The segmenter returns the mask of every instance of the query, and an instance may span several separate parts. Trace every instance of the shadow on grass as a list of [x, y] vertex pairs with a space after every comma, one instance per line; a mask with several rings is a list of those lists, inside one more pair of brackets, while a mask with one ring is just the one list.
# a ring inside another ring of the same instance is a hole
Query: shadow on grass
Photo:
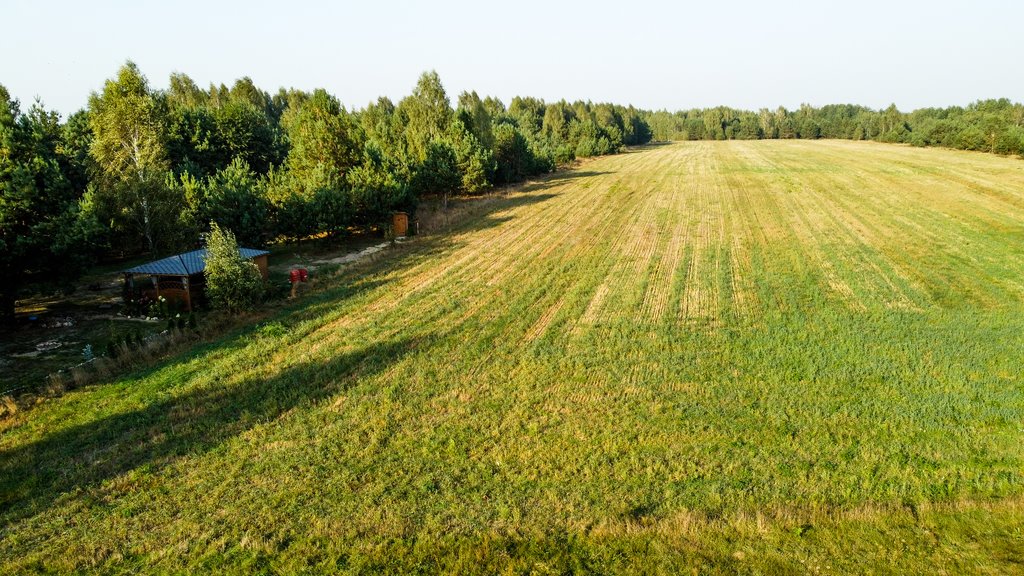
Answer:
[[[361, 378], [380, 372], [418, 346], [421, 340], [405, 339], [368, 345], [364, 349], [331, 358], [328, 362], [297, 365], [267, 379], [252, 379], [232, 384], [214, 384], [167, 399], [154, 399], [141, 409], [105, 417], [49, 434], [44, 438], [0, 453], [0, 515], [6, 523], [44, 511], [64, 494], [91, 487], [138, 468], [161, 469], [183, 456], [203, 453], [259, 424], [275, 418], [297, 406], [307, 405], [345, 390]], [[280, 308], [262, 323], [280, 322], [289, 332], [290, 338], [302, 339], [304, 332], [294, 330], [297, 324], [318, 318], [342, 301], [393, 282], [396, 278], [382, 279], [380, 273], [388, 268], [401, 268], [412, 259], [450, 254], [465, 243], [453, 240], [450, 234], [488, 229], [516, 219], [504, 211], [556, 198], [554, 193], [519, 193], [487, 201], [462, 214], [447, 230], [422, 237], [379, 260], [355, 264], [352, 269], [326, 279], [331, 286]], [[187, 382], [204, 368], [203, 357], [227, 354], [242, 348], [259, 335], [262, 324], [254, 324], [229, 332], [212, 343], [204, 344], [129, 375], [134, 380], [143, 380], [162, 370], [179, 370], [174, 379]], [[563, 180], [601, 174], [593, 172], [565, 172], [518, 192], [535, 192]], [[306, 332], [319, 328], [312, 322]]]
[[555, 198], [558, 194], [548, 193], [541, 194], [524, 194], [502, 198], [488, 206], [482, 214], [474, 214], [474, 217], [453, 226], [452, 230], [462, 232], [483, 230], [495, 227], [515, 219], [513, 215], [503, 214], [498, 217], [497, 213], [503, 213], [509, 210], [539, 203]]
[[521, 186], [515, 189], [516, 191], [529, 193], [544, 190], [571, 180], [593, 177], [609, 174], [612, 172], [603, 171], [567, 170], [566, 171], [554, 173], [538, 181]]
[[[328, 276], [322, 281], [332, 285], [323, 290], [307, 294], [300, 294], [296, 300], [283, 304], [281, 313], [272, 317], [269, 321], [274, 322], [279, 322], [291, 330], [298, 324], [305, 321], [310, 321], [336, 308], [345, 301], [356, 297], [361, 294], [389, 284], [389, 281], [382, 278], [365, 279], [360, 276], [350, 275], [342, 276]], [[257, 327], [247, 327], [245, 337], [254, 331]], [[302, 337], [306, 332], [296, 333]], [[308, 329], [315, 330], [316, 326]]]
[[539, 182], [488, 196], [455, 198], [450, 201], [448, 209], [441, 208], [438, 199], [431, 199], [423, 203], [418, 213], [425, 234], [417, 240], [417, 244], [444, 243], [446, 235], [453, 232], [460, 233], [491, 228], [514, 219], [512, 215], [495, 215], [520, 207], [539, 203], [558, 197], [557, 193], [537, 193], [551, 187], [551, 183]]
[[381, 372], [418, 346], [422, 339], [400, 339], [370, 345], [355, 351], [334, 356], [326, 362], [312, 362], [291, 367], [267, 379], [250, 379], [235, 383], [213, 384], [169, 399], [154, 401], [141, 409], [109, 416], [57, 432], [33, 443], [0, 453], [0, 515], [6, 523], [43, 512], [63, 494], [94, 486], [137, 468], [160, 469], [187, 455], [201, 454], [258, 425], [272, 420], [296, 407], [309, 405], [352, 387], [362, 378]]
[[[411, 263], [418, 262], [426, 258], [444, 258], [467, 244], [466, 239], [455, 239], [454, 235], [485, 230], [514, 221], [517, 217], [506, 212], [519, 207], [540, 203], [558, 197], [556, 193], [534, 193], [461, 200], [468, 203], [477, 202], [475, 206], [464, 206], [452, 211], [452, 220], [447, 228], [417, 237], [412, 241], [396, 247], [375, 260], [351, 263], [324, 280], [337, 285], [299, 298], [301, 302], [286, 304], [283, 310], [284, 314], [276, 319], [290, 325], [309, 320], [330, 312], [340, 301], [354, 297], [361, 293], [405, 279]], [[382, 277], [390, 271], [399, 271], [386, 280]]]
[[618, 152], [618, 154], [631, 154], [643, 152], [643, 151], [667, 146], [674, 144], [677, 141], [651, 141], [646, 143], [637, 145], [633, 145], [626, 147]]

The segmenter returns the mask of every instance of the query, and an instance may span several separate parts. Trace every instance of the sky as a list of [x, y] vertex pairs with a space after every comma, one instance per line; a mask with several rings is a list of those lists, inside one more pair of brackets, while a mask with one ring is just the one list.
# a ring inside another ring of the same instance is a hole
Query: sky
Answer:
[[283, 1], [45, 1], [0, 0], [0, 83], [26, 106], [38, 97], [46, 107], [66, 115], [86, 106], [89, 97], [129, 59], [137, 63], [154, 89], [165, 89], [171, 72], [183, 72], [204, 87], [248, 76], [261, 88], [275, 94], [278, 88], [327, 89], [349, 108], [360, 108], [382, 95], [396, 101], [409, 93], [423, 70], [437, 70], [453, 103], [464, 89], [501, 98], [507, 104], [514, 95], [631, 104], [641, 108], [675, 110], [722, 105], [750, 109], [850, 103], [882, 108], [894, 102], [901, 110], [967, 104], [979, 99], [1004, 97], [1024, 102], [1024, 2], [1007, 0], [814, 2], [789, 0], [772, 2], [636, 0], [569, 2], [523, 0], [497, 3], [458, 0], [373, 2]]

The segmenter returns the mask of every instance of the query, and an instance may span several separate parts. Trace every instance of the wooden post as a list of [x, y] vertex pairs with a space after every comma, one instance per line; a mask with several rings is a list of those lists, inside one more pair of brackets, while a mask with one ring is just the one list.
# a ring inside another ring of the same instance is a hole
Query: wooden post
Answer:
[[185, 293], [185, 299], [186, 309], [188, 312], [192, 312], [190, 290], [190, 286], [188, 276], [182, 276], [182, 282]]

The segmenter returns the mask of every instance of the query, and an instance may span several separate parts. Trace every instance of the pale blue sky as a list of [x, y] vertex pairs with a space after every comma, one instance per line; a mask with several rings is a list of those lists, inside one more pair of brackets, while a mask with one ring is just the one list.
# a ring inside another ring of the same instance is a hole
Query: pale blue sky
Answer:
[[423, 2], [201, 1], [44, 1], [0, 0], [0, 82], [26, 105], [36, 96], [64, 114], [85, 106], [88, 96], [126, 60], [134, 60], [156, 88], [165, 88], [171, 71], [186, 72], [202, 87], [247, 75], [271, 94], [281, 86], [308, 89], [325, 87], [351, 109], [361, 107], [382, 94], [397, 100], [409, 92], [422, 70], [437, 69], [453, 101], [460, 91], [470, 89], [508, 101], [515, 95], [617, 102], [652, 109], [681, 109], [721, 104], [749, 108], [852, 102], [879, 108], [894, 102], [902, 109], [968, 103], [981, 98], [1004, 97], [1024, 101], [1024, 3], [1009, 0], [812, 2], [663, 2], [636, 0], [574, 2], [528, 1], [493, 3], [466, 1]]

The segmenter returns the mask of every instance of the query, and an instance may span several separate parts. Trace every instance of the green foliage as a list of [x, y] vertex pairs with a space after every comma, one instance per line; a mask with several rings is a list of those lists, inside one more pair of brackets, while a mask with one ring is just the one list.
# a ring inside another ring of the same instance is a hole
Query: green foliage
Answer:
[[395, 210], [411, 210], [413, 206], [413, 199], [410, 193], [410, 187], [401, 176], [390, 171], [381, 154], [375, 154], [369, 146], [363, 163], [349, 171], [346, 181], [349, 193], [350, 210], [355, 224], [366, 224], [383, 221]]
[[195, 178], [190, 172], [186, 171], [177, 176], [172, 172], [166, 173], [165, 186], [169, 194], [179, 204], [180, 210], [171, 235], [176, 246], [193, 246], [201, 228], [201, 224], [206, 221], [201, 213], [204, 209], [206, 190], [202, 182]]
[[460, 175], [460, 181], [459, 192], [474, 194], [489, 188], [494, 168], [494, 162], [490, 151], [482, 146], [479, 141], [465, 126], [460, 120], [456, 119], [451, 124], [445, 139], [450, 145], [455, 154], [457, 168]]
[[411, 95], [403, 99], [399, 104], [397, 112], [405, 119], [405, 135], [410, 157], [416, 161], [421, 162], [426, 161], [431, 143], [443, 138], [447, 133], [454, 117], [454, 112], [439, 77], [435, 71], [423, 73]]
[[491, 113], [475, 91], [460, 93], [458, 109], [458, 119], [467, 127], [483, 148], [490, 150], [494, 148], [493, 117]]
[[143, 182], [156, 178], [161, 178], [168, 167], [165, 144], [164, 109], [150, 91], [148, 82], [134, 63], [129, 62], [120, 69], [116, 78], [107, 80], [102, 93], [93, 93], [89, 100], [90, 111], [89, 120], [94, 136], [91, 149], [93, 156], [105, 177], [116, 182], [127, 181]]
[[417, 195], [432, 194], [438, 194], [446, 197], [459, 191], [462, 185], [462, 176], [459, 170], [458, 160], [455, 152], [449, 143], [443, 140], [434, 140], [427, 145], [425, 157], [419, 164], [413, 175], [411, 185]]
[[0, 323], [13, 322], [15, 301], [21, 287], [32, 282], [57, 287], [65, 285], [79, 274], [91, 255], [87, 244], [90, 230], [80, 222], [78, 199], [81, 193], [64, 174], [68, 166], [76, 161], [74, 152], [69, 156], [62, 154], [66, 140], [57, 113], [46, 111], [38, 102], [23, 114], [17, 101], [11, 100], [6, 89], [0, 85], [0, 274], [5, 279], [0, 285]]
[[652, 138], [652, 132], [650, 127], [639, 110], [630, 106], [621, 112], [623, 124], [623, 144], [630, 145], [638, 145], [648, 143]]
[[574, 120], [569, 126], [569, 142], [574, 145], [574, 153], [576, 157], [587, 157], [608, 154], [614, 151], [614, 145], [606, 131], [593, 120], [586, 119], [584, 120]]
[[90, 182], [90, 175], [94, 173], [97, 168], [90, 153], [93, 139], [93, 135], [89, 122], [89, 113], [85, 110], [80, 110], [69, 117], [61, 128], [61, 139], [57, 147], [57, 151], [62, 171], [75, 193], [80, 196], [87, 190]]
[[378, 101], [369, 105], [357, 115], [365, 140], [363, 149], [364, 163], [368, 157], [372, 163], [383, 167], [402, 181], [407, 181], [413, 163], [407, 150], [407, 143], [405, 135], [405, 116], [399, 113], [393, 103], [385, 97], [380, 97]]
[[206, 244], [205, 272], [207, 297], [212, 307], [235, 311], [251, 309], [262, 300], [265, 289], [260, 271], [256, 264], [243, 258], [240, 253], [238, 244], [231, 230], [223, 229], [215, 222], [211, 222]]
[[91, 153], [99, 169], [95, 202], [102, 221], [109, 222], [113, 231], [122, 235], [126, 246], [142, 244], [151, 253], [175, 233], [173, 229], [181, 204], [179, 199], [165, 187], [165, 175], [170, 166], [166, 146], [166, 109], [150, 90], [146, 79], [134, 64], [130, 62], [121, 68], [116, 78], [107, 81], [101, 93], [93, 93], [89, 100], [89, 123], [93, 133]]
[[171, 74], [167, 91], [154, 91], [137, 66], [129, 61], [89, 99], [89, 109], [73, 115], [60, 129], [57, 164], [76, 202], [62, 230], [75, 230], [79, 251], [123, 256], [144, 251], [155, 253], [193, 247], [205, 221], [214, 220], [250, 245], [274, 238], [301, 238], [322, 233], [345, 233], [353, 226], [380, 225], [395, 209], [412, 210], [420, 194], [476, 194], [498, 183], [516, 182], [584, 155], [615, 153], [622, 145], [646, 142], [651, 136], [644, 119], [636, 109], [585, 102], [546, 104], [541, 99], [516, 97], [508, 109], [496, 98], [463, 92], [454, 111], [437, 72], [423, 73], [410, 95], [395, 105], [386, 97], [351, 113], [326, 91], [280, 90], [273, 96], [255, 86], [249, 77], [203, 89], [184, 73]]
[[542, 124], [542, 131], [545, 137], [551, 140], [567, 140], [569, 137], [569, 129], [572, 122], [577, 118], [574, 109], [563, 100], [546, 106]]
[[508, 110], [508, 115], [513, 118], [516, 124], [527, 137], [532, 139], [536, 135], [541, 132], [546, 111], [545, 103], [540, 99], [529, 97], [517, 97], [512, 100]]
[[273, 216], [273, 236], [294, 239], [302, 238], [311, 234], [315, 218], [309, 196], [300, 191], [290, 172], [284, 169], [277, 169], [269, 172], [263, 183], [264, 195], [270, 203]]
[[328, 187], [320, 187], [315, 190], [312, 196], [309, 209], [315, 217], [307, 222], [307, 230], [316, 232], [337, 233], [344, 231], [350, 224], [352, 220], [347, 189]]
[[231, 164], [211, 177], [206, 183], [203, 201], [203, 221], [214, 221], [222, 228], [233, 231], [238, 240], [248, 245], [263, 245], [269, 218], [269, 203], [265, 197], [258, 177], [243, 159], [237, 157]]
[[173, 109], [169, 115], [167, 134], [168, 154], [174, 167], [179, 171], [188, 172], [200, 178], [214, 173], [225, 164], [223, 145], [217, 131], [217, 125], [212, 112], [204, 107], [181, 107]]
[[235, 157], [244, 160], [258, 174], [266, 173], [272, 164], [280, 162], [282, 152], [275, 127], [262, 109], [247, 101], [231, 100], [217, 107], [197, 106], [182, 106], [174, 108], [169, 112], [167, 135], [168, 156], [177, 171], [189, 171], [198, 176], [209, 176], [228, 165]]
[[175, 72], [170, 75], [169, 82], [169, 88], [166, 94], [166, 100], [169, 107], [173, 109], [196, 109], [204, 107], [208, 104], [209, 96], [206, 92], [199, 88], [191, 78], [187, 75], [182, 73]]
[[287, 164], [296, 184], [306, 193], [310, 195], [323, 188], [335, 189], [341, 186], [348, 170], [359, 163], [362, 138], [354, 118], [342, 108], [338, 100], [323, 90], [317, 90], [297, 108], [289, 108], [282, 117], [282, 125], [285, 130], [291, 147]]
[[525, 136], [514, 126], [508, 123], [504, 123], [497, 126], [494, 130], [494, 149], [493, 153], [496, 164], [496, 181], [500, 183], [508, 183], [520, 181], [533, 173], [534, 157]]

